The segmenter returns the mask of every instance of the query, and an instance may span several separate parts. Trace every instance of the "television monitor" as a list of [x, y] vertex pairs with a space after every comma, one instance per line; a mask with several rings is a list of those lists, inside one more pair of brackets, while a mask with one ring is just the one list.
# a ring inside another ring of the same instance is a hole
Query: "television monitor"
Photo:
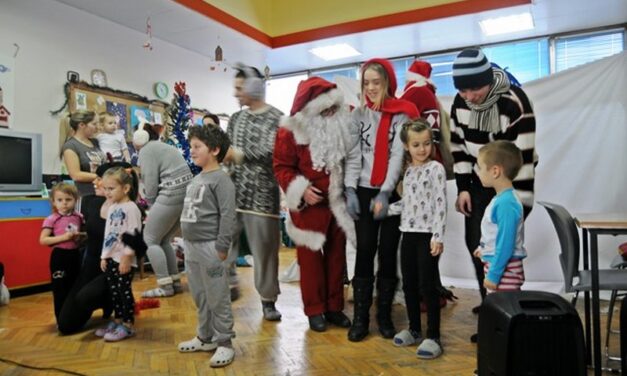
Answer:
[[41, 134], [28, 133], [15, 131], [8, 129], [0, 129], [0, 195], [5, 196], [32, 195], [42, 191], [42, 141]]

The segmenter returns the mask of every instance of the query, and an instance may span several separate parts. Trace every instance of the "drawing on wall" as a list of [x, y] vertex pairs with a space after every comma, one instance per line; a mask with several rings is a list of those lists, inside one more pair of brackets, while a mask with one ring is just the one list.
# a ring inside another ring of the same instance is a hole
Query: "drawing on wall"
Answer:
[[77, 110], [86, 110], [87, 108], [87, 96], [85, 93], [76, 91], [75, 95], [76, 107]]
[[159, 124], [163, 125], [163, 121], [161, 113], [157, 112], [152, 112], [153, 118], [153, 120], [155, 124]]
[[0, 54], [0, 127], [7, 128], [11, 126], [14, 109], [14, 72], [13, 65], [15, 59], [6, 55]]
[[119, 129], [124, 131], [125, 134], [129, 134], [128, 133], [127, 109], [125, 104], [107, 101], [106, 102], [106, 111], [113, 114], [118, 120]]
[[137, 129], [137, 126], [141, 123], [148, 123], [152, 122], [151, 111], [146, 107], [132, 105], [130, 108], [130, 126], [132, 127], [133, 131]]
[[198, 111], [193, 111], [192, 114], [192, 124], [197, 125], [202, 125], [202, 120], [204, 116], [204, 113], [196, 112]]
[[1, 86], [0, 87], [0, 127], [8, 128], [9, 126], [9, 119], [11, 114], [8, 109], [4, 106], [3, 101], [3, 90]]

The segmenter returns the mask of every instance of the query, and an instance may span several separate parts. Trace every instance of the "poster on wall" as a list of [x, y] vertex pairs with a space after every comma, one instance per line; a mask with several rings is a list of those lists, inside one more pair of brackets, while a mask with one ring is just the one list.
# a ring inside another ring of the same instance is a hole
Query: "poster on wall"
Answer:
[[151, 111], [146, 107], [132, 105], [130, 108], [130, 125], [133, 130], [137, 129], [138, 124], [148, 122], [148, 123], [152, 122]]
[[192, 113], [192, 123], [195, 125], [202, 125], [202, 120], [205, 114], [204, 113], [193, 110]]
[[76, 109], [79, 110], [86, 110], [87, 108], [87, 96], [85, 93], [76, 91], [75, 96]]
[[12, 124], [12, 119], [15, 115], [14, 106], [14, 58], [0, 53], [0, 127], [5, 128], [9, 128]]
[[161, 113], [157, 112], [152, 112], [153, 118], [155, 124], [159, 124], [163, 125], [163, 121]]
[[106, 111], [112, 114], [116, 117], [118, 121], [119, 129], [123, 131], [125, 135], [130, 133], [128, 131], [127, 110], [125, 104], [107, 101], [106, 104]]

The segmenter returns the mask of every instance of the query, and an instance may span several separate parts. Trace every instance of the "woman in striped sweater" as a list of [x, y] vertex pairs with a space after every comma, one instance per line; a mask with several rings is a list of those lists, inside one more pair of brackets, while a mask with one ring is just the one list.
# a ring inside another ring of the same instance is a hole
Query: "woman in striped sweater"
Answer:
[[[453, 65], [453, 80], [458, 92], [454, 100], [451, 111], [451, 149], [454, 159], [454, 169], [458, 193], [455, 210], [465, 215], [465, 240], [474, 266], [482, 300], [485, 296], [483, 265], [480, 260], [471, 256], [479, 244], [481, 236], [481, 222], [485, 209], [495, 194], [494, 188], [483, 188], [477, 174], [477, 158], [479, 150], [483, 145], [495, 140], [506, 140], [512, 142], [523, 152], [523, 166], [512, 183], [523, 206], [525, 219], [533, 206], [535, 166], [538, 160], [535, 149], [535, 118], [531, 103], [521, 88], [510, 84], [507, 73], [500, 69], [492, 67], [482, 51], [478, 49], [465, 49], [456, 58]], [[473, 312], [478, 313], [478, 307], [474, 307]]]

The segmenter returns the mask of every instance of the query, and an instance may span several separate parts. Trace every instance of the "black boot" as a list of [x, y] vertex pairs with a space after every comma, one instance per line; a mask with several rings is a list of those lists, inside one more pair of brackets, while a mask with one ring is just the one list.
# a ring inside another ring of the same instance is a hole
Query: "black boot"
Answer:
[[379, 331], [384, 338], [393, 338], [396, 333], [391, 317], [391, 310], [398, 280], [396, 278], [392, 279], [377, 278], [377, 313], [376, 315]]
[[354, 313], [353, 322], [348, 332], [348, 339], [353, 342], [358, 342], [363, 340], [369, 333], [369, 311], [372, 303], [373, 283], [373, 278], [361, 278], [355, 277], [352, 281], [353, 286], [354, 306]]

